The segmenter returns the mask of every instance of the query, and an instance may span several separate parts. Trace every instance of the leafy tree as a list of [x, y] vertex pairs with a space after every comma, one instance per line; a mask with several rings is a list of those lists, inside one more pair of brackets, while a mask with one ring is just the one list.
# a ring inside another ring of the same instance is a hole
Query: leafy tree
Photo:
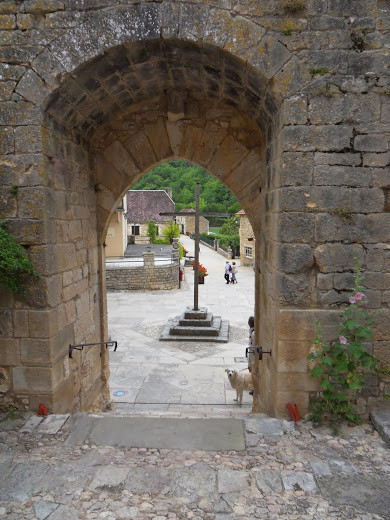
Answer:
[[163, 231], [163, 235], [168, 239], [170, 243], [172, 243], [174, 238], [179, 238], [180, 236], [180, 230], [179, 225], [172, 221], [166, 225], [166, 226]]
[[200, 190], [201, 194], [200, 207], [202, 211], [235, 213], [240, 209], [240, 205], [235, 198], [225, 186], [217, 179], [210, 174], [194, 164], [181, 160], [174, 160], [158, 165], [147, 173], [134, 185], [133, 189], [165, 189], [168, 187], [172, 187], [172, 197], [176, 205], [177, 211], [187, 208], [195, 208], [195, 189], [196, 181], [200, 180]]
[[147, 234], [149, 237], [151, 245], [152, 244], [154, 244], [156, 240], [157, 232], [157, 227], [154, 221], [149, 221], [147, 224]]
[[226, 235], [238, 235], [239, 233], [239, 222], [237, 217], [233, 216], [224, 223], [221, 228], [220, 233]]

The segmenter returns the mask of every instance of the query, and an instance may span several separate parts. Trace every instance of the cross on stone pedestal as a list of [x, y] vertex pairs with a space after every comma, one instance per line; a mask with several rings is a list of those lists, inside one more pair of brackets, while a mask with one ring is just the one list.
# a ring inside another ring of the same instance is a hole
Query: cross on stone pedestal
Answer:
[[[195, 240], [194, 263], [194, 303], [193, 310], [198, 312], [199, 308], [199, 293], [198, 288], [199, 282], [198, 278], [199, 260], [199, 220], [200, 216], [208, 216], [229, 217], [232, 215], [228, 213], [200, 212], [199, 206], [200, 196], [200, 184], [199, 180], [196, 181], [195, 200]], [[159, 215], [166, 216], [183, 216], [183, 213], [179, 212], [163, 212]]]

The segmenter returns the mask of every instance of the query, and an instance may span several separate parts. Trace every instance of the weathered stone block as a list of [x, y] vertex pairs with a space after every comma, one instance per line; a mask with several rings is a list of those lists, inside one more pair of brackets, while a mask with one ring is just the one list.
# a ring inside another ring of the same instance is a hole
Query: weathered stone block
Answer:
[[28, 311], [29, 335], [32, 338], [50, 338], [57, 333], [59, 329], [58, 322], [58, 314], [56, 309], [52, 309], [50, 310], [32, 310]]
[[349, 122], [353, 123], [377, 121], [380, 115], [380, 104], [376, 96], [372, 96], [353, 94], [345, 94], [335, 97], [329, 97], [319, 96], [311, 99], [309, 107], [309, 116], [312, 124], [326, 124], [344, 122]]
[[27, 337], [29, 333], [28, 318], [28, 310], [16, 310], [13, 312], [14, 334], [15, 338], [22, 337]]
[[280, 341], [278, 342], [277, 367], [277, 372], [286, 372], [291, 373], [297, 372], [306, 374], [308, 369], [308, 363], [307, 359], [310, 349], [311, 343], [307, 341], [295, 341], [295, 336], [294, 331], [292, 331], [291, 340]]
[[13, 333], [13, 327], [12, 314], [11, 310], [0, 310], [0, 336], [7, 337], [12, 337]]
[[27, 188], [21, 187], [18, 191], [18, 216], [22, 218], [39, 219], [43, 219], [46, 215], [47, 193], [47, 189], [41, 187], [37, 187]]
[[287, 48], [275, 39], [270, 36], [266, 36], [261, 40], [259, 44], [251, 49], [247, 54], [247, 59], [249, 63], [262, 73], [265, 77], [270, 78], [278, 71], [281, 69], [283, 65], [287, 62], [291, 55]]
[[308, 126], [296, 126], [284, 127], [282, 131], [282, 148], [286, 151], [293, 150], [306, 151], [340, 151], [345, 148], [349, 148], [352, 135], [352, 128], [347, 126], [334, 126], [330, 125], [322, 126]]
[[[220, 144], [214, 156], [209, 164], [209, 168], [215, 176], [220, 177], [227, 175], [248, 155], [248, 149], [231, 136], [227, 136]], [[240, 178], [236, 180], [240, 183]], [[241, 178], [241, 182], [245, 181]], [[237, 176], [237, 171], [235, 173]]]
[[276, 285], [275, 289], [279, 297], [279, 301], [284, 304], [291, 304], [298, 305], [309, 302], [310, 278], [305, 274], [296, 274], [292, 275], [280, 274], [278, 273], [276, 280]]
[[315, 164], [328, 165], [353, 166], [360, 166], [362, 163], [362, 158], [360, 153], [327, 153], [317, 152], [314, 156], [314, 160]]
[[296, 186], [312, 185], [313, 160], [312, 154], [303, 154], [299, 152], [287, 152], [282, 155], [280, 173], [280, 185], [291, 186], [298, 185]]
[[325, 273], [330, 272], [338, 272], [349, 271], [354, 268], [355, 263], [353, 258], [357, 257], [361, 266], [364, 262], [364, 251], [362, 246], [357, 244], [345, 245], [347, 244], [338, 244], [326, 244], [318, 246], [315, 250], [314, 253], [317, 265], [321, 272]]
[[166, 130], [164, 122], [162, 119], [158, 119], [155, 124], [149, 124], [145, 125], [145, 129], [147, 132], [148, 138], [152, 146], [155, 155], [158, 161], [172, 157], [172, 150], [170, 146], [169, 139]]
[[334, 276], [334, 287], [336, 290], [351, 291], [351, 293], [353, 289], [355, 284], [355, 275], [352, 273], [336, 273]]
[[34, 124], [38, 125], [40, 121], [40, 109], [32, 103], [23, 100], [19, 98], [19, 100], [2, 103], [0, 114], [0, 125], [5, 126], [14, 126]]
[[33, 103], [39, 106], [42, 105], [45, 99], [49, 94], [49, 92], [41, 78], [32, 70], [30, 68], [23, 76], [20, 80], [16, 89], [16, 92], [21, 96], [28, 101]]
[[363, 155], [363, 165], [366, 166], [383, 167], [390, 166], [390, 152], [386, 152], [388, 153], [367, 153]]
[[20, 363], [20, 341], [16, 339], [12, 338], [0, 338], [0, 364], [3, 366], [18, 366]]
[[357, 186], [372, 186], [372, 180], [371, 171], [369, 168], [342, 166], [319, 165], [314, 167], [314, 174], [313, 183], [317, 185], [336, 185], [334, 186], [342, 185], [354, 187]]
[[289, 213], [287, 214], [281, 214], [279, 222], [278, 235], [279, 239], [283, 242], [296, 242], [309, 243], [314, 239], [315, 225], [315, 216], [311, 214], [299, 213]]
[[304, 244], [283, 244], [279, 250], [279, 268], [286, 273], [297, 273], [302, 270], [310, 268], [313, 264], [313, 260], [314, 260], [312, 248], [308, 245]]
[[303, 96], [294, 96], [285, 100], [281, 108], [281, 122], [285, 124], [306, 124], [308, 118], [308, 114], [307, 101]]
[[358, 150], [372, 152], [387, 152], [388, 148], [389, 138], [385, 135], [375, 134], [377, 135], [357, 135], [354, 140], [354, 146], [355, 150]]
[[2, 127], [2, 130], [0, 134], [0, 154], [4, 155], [14, 153], [15, 146], [14, 143], [14, 136], [12, 127]]
[[21, 126], [14, 129], [15, 143], [15, 149], [16, 153], [36, 153], [42, 151], [42, 131], [40, 127], [36, 126]]

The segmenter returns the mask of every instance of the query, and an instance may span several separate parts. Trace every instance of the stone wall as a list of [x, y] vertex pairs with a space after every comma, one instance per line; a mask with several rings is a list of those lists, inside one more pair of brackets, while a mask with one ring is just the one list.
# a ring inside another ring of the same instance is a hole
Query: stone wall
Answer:
[[320, 320], [327, 338], [335, 338], [341, 310], [352, 287], [354, 257], [358, 258], [364, 272], [370, 313], [380, 309], [370, 349], [383, 360], [389, 359], [390, 339], [390, 198], [389, 147], [390, 91], [389, 62], [390, 6], [388, 0], [307, 0], [304, 9], [295, 13], [279, 0], [132, 1], [30, 0], [23, 2], [7, 0], [0, 3], [0, 162], [0, 214], [41, 273], [41, 280], [29, 284], [24, 299], [3, 290], [0, 294], [0, 359], [4, 399], [14, 399], [35, 410], [43, 398], [51, 411], [102, 409], [109, 405], [107, 351], [92, 350], [67, 358], [68, 344], [107, 339], [105, 271], [103, 247], [109, 221], [125, 192], [151, 167], [170, 159], [183, 158], [200, 165], [224, 183], [240, 202], [253, 228], [256, 245], [256, 340], [274, 355], [263, 358], [256, 384], [268, 413], [285, 414], [285, 403], [293, 399], [303, 411], [316, 386], [309, 374], [306, 358], [314, 335], [315, 322]]
[[176, 262], [169, 265], [156, 265], [125, 267], [110, 267], [108, 263], [106, 267], [107, 290], [170, 290], [179, 288], [179, 266]]

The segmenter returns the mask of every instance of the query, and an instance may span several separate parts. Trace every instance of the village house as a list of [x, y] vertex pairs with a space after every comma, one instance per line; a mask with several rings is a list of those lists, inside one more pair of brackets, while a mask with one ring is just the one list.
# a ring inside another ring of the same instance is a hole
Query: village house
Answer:
[[[195, 213], [195, 209], [189, 208], [188, 209], [184, 209], [179, 212], [184, 214], [177, 217], [177, 222], [180, 228], [180, 233], [186, 235], [192, 235], [195, 231], [195, 216], [190, 213]], [[209, 233], [209, 222], [204, 216], [200, 216], [199, 221], [199, 229], [200, 233]]]
[[175, 212], [175, 205], [170, 195], [164, 190], [129, 190], [126, 196], [127, 202], [127, 211], [126, 215], [127, 221], [127, 232], [128, 244], [138, 244], [149, 243], [148, 228], [148, 222], [153, 221], [157, 227], [157, 236], [162, 235], [166, 224], [174, 220], [174, 216], [163, 216], [159, 213], [166, 212]]
[[246, 212], [242, 209], [236, 213], [240, 218], [240, 226], [239, 230], [240, 244], [240, 257], [241, 265], [247, 265], [251, 266], [253, 264], [255, 256], [255, 240], [253, 230], [248, 218], [245, 213]]
[[108, 228], [105, 243], [105, 253], [106, 257], [123, 257], [127, 246], [127, 223], [126, 219], [127, 203], [126, 197], [124, 197], [121, 202], [120, 206], [116, 210], [111, 218]]

